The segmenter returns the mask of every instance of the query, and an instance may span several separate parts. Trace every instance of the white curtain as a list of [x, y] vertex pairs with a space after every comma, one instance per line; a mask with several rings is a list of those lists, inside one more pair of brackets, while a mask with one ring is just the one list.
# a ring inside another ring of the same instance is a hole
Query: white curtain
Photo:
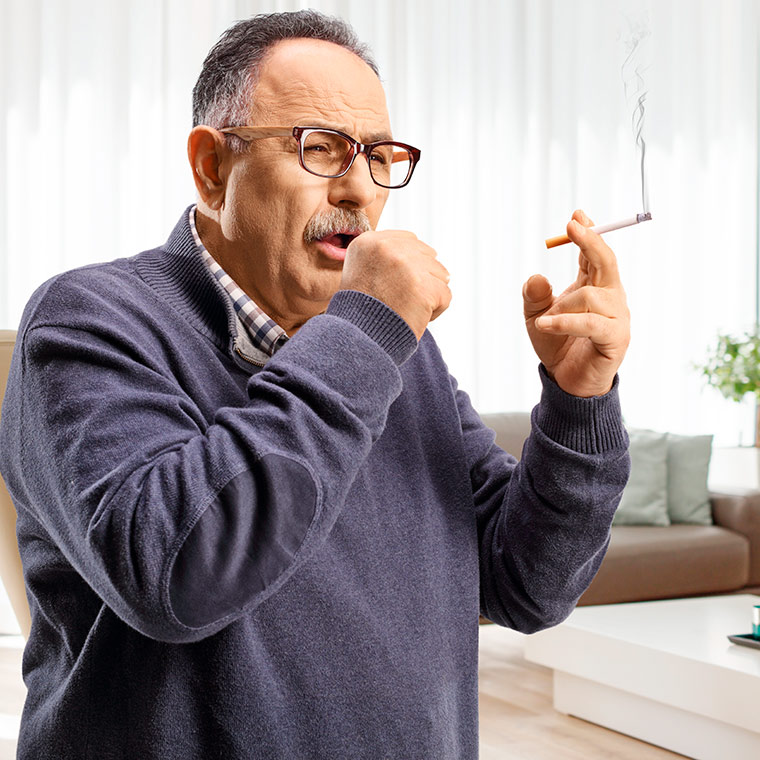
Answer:
[[410, 229], [434, 246], [452, 274], [453, 306], [432, 327], [452, 370], [481, 411], [529, 409], [538, 398], [537, 366], [521, 322], [521, 285], [530, 274], [543, 271], [559, 290], [573, 280], [577, 257], [570, 246], [546, 252], [543, 239], [561, 233], [574, 208], [583, 207], [599, 224], [631, 216], [642, 210], [638, 157], [632, 131], [633, 100], [626, 99], [621, 72], [629, 30], [644, 25], [651, 33], [643, 76], [648, 92], [644, 130], [653, 221], [607, 236], [619, 257], [633, 315], [633, 343], [620, 377], [624, 411], [630, 424], [684, 433], [715, 432], [719, 443], [752, 442], [752, 406], [731, 404], [704, 387], [695, 368], [718, 329], [741, 331], [755, 319], [758, 204], [758, 3], [754, 0], [577, 0], [332, 0], [258, 2], [247, 0], [0, 0], [0, 327], [15, 327], [31, 291], [48, 277], [67, 268], [129, 255], [162, 242], [194, 193], [184, 152], [190, 124], [190, 93], [206, 52], [230, 22], [252, 14], [311, 6], [346, 18], [372, 47], [381, 66], [396, 136], [423, 149], [422, 161], [411, 186], [392, 195], [382, 226]]

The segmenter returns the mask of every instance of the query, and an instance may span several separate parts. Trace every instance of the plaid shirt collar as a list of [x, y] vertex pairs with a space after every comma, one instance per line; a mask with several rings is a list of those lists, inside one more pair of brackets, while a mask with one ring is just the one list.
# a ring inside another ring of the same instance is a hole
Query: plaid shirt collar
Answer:
[[195, 223], [196, 205], [189, 210], [189, 223], [195, 243], [206, 265], [228, 294], [236, 312], [246, 328], [255, 347], [259, 349], [271, 357], [289, 338], [284, 330], [261, 309], [237, 284], [222, 268], [205, 248], [198, 234]]

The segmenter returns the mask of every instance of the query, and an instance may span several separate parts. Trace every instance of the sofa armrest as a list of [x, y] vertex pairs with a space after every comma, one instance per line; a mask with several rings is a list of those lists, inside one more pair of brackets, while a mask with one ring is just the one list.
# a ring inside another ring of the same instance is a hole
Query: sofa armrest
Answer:
[[716, 525], [732, 530], [745, 536], [750, 541], [750, 561], [748, 585], [760, 585], [760, 491], [752, 489], [737, 489], [730, 492], [710, 494], [713, 519]]

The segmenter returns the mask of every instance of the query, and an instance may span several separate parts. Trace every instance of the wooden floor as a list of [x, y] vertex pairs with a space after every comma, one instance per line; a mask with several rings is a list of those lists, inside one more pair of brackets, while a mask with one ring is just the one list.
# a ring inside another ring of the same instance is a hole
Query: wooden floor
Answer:
[[552, 673], [550, 669], [525, 661], [522, 656], [523, 635], [491, 625], [483, 625], [480, 629], [480, 760], [645, 760], [662, 760], [685, 757], [578, 719], [560, 714], [552, 707]]
[[[548, 669], [526, 662], [522, 657], [521, 635], [491, 625], [481, 626], [480, 665], [480, 706], [481, 760], [660, 760], [683, 757], [583, 721], [556, 713], [551, 702], [551, 673]], [[25, 691], [20, 675], [21, 637], [0, 636], [0, 760], [14, 760], [17, 732]]]

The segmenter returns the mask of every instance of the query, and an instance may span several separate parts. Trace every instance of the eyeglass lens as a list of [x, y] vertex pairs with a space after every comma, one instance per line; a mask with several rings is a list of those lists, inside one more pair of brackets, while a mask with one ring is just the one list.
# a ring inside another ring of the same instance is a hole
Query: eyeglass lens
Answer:
[[[307, 134], [303, 139], [303, 148], [302, 152], [304, 165], [309, 171], [322, 176], [334, 177], [342, 173], [351, 157], [353, 150], [351, 143], [339, 135], [330, 132], [314, 131]], [[387, 187], [395, 187], [405, 184], [412, 164], [412, 158], [408, 151], [397, 145], [378, 145], [371, 150], [368, 158], [371, 175], [377, 183]]]

